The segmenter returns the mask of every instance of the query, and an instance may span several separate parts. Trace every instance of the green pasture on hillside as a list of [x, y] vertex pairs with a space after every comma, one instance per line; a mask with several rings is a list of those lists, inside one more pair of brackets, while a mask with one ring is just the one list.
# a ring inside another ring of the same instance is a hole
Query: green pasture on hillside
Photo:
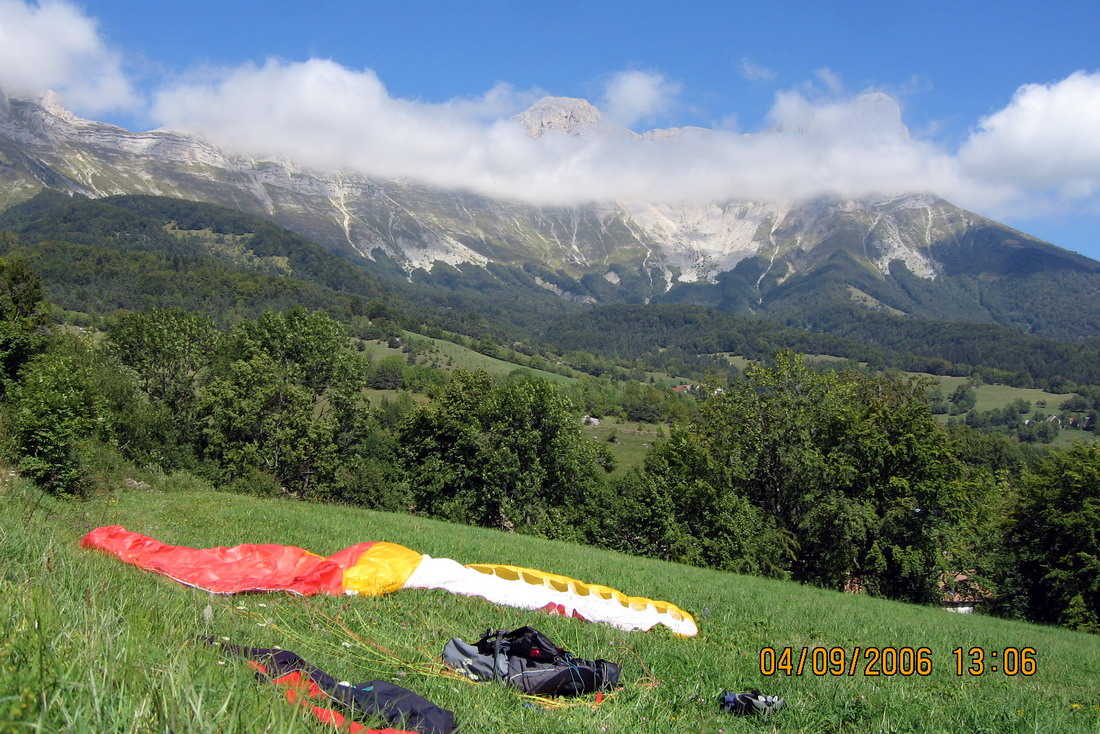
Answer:
[[[483, 370], [494, 376], [508, 375], [518, 369], [524, 370], [536, 376], [561, 384], [572, 382], [575, 378], [529, 367], [488, 356], [454, 342], [424, 336], [410, 332], [404, 332], [406, 338], [431, 345], [434, 352], [417, 361], [445, 369]], [[402, 350], [391, 348], [376, 339], [363, 342], [365, 352], [376, 361], [392, 356], [406, 356]]]
[[[1021, 399], [1032, 403], [1033, 410], [1048, 414], [1060, 412], [1060, 407], [1063, 402], [1072, 397], [1073, 393], [1057, 394], [1038, 389], [1021, 388], [997, 384], [981, 384], [976, 389], [976, 399], [975, 410], [982, 411], [1002, 408], [1010, 403]], [[907, 373], [915, 376], [930, 377], [939, 382], [946, 398], [959, 386], [966, 383], [968, 378], [949, 376], [933, 376], [922, 373]], [[1036, 406], [1040, 402], [1045, 402], [1046, 407]]]
[[[655, 442], [668, 435], [669, 426], [662, 424], [654, 424], [626, 421], [613, 416], [604, 416], [598, 426], [584, 425], [581, 429], [594, 439], [606, 445], [615, 459], [615, 469], [610, 475], [614, 477], [623, 475], [631, 468], [641, 466], [647, 453]], [[614, 434], [616, 441], [610, 443], [608, 439]]]
[[[1059, 412], [1063, 402], [1072, 397], [1074, 393], [1058, 394], [1035, 388], [1021, 388], [1000, 384], [981, 384], [976, 389], [975, 411], [986, 411], [1003, 408], [1012, 402], [1021, 399], [1032, 403], [1032, 412], [1042, 412], [1048, 415]], [[969, 378], [903, 371], [904, 375], [931, 379], [939, 385], [945, 397], [949, 397], [959, 385], [966, 384]], [[754, 362], [744, 357], [727, 353], [716, 353], [716, 356], [722, 357], [742, 371]], [[827, 355], [806, 355], [807, 362], [821, 364], [844, 361], [843, 358]], [[1039, 406], [1040, 402], [1045, 403], [1045, 407]]]
[[369, 388], [362, 391], [372, 406], [376, 407], [383, 401], [396, 402], [403, 394], [407, 395], [415, 402], [422, 405], [430, 402], [430, 398], [425, 394], [396, 389], [379, 389]]
[[375, 340], [364, 340], [360, 343], [363, 345], [363, 351], [369, 356], [372, 361], [379, 361], [388, 357], [396, 356], [404, 358], [406, 354], [399, 348], [391, 348], [381, 341]]
[[1066, 448], [1077, 443], [1090, 443], [1100, 441], [1100, 433], [1077, 430], [1070, 430], [1062, 429], [1055, 437], [1049, 445], [1055, 448]]
[[[1057, 394], [1039, 389], [1020, 388], [996, 384], [981, 384], [976, 389], [975, 410], [980, 412], [1003, 408], [1014, 401], [1022, 399], [1031, 403], [1033, 409], [1024, 416], [1034, 416], [1040, 413], [1048, 416], [1062, 413], [1061, 404], [1074, 395], [1075, 393]], [[1049, 445], [1055, 448], [1064, 448], [1076, 443], [1100, 441], [1100, 433], [1063, 428]], [[947, 398], [960, 385], [966, 383], [967, 378], [947, 376], [931, 376], [940, 383], [943, 394]], [[939, 415], [937, 419], [945, 421], [951, 416]], [[926, 377], [930, 376], [920, 373], [906, 373]]]
[[[1100, 637], [826, 591], [810, 587], [640, 559], [581, 546], [391, 514], [214, 492], [186, 477], [135, 476], [153, 486], [83, 501], [49, 499], [10, 475], [0, 485], [4, 511], [0, 527], [0, 729], [6, 731], [133, 732], [326, 732], [285, 703], [275, 687], [255, 681], [250, 670], [195, 640], [206, 633], [238, 643], [289, 648], [345, 680], [391, 679], [456, 712], [464, 732], [726, 732], [1044, 732], [1094, 732], [1100, 729]], [[502, 607], [437, 591], [405, 591], [381, 598], [302, 598], [273, 593], [216, 597], [77, 547], [83, 533], [104, 524], [119, 524], [171, 543], [205, 546], [255, 542], [293, 543], [325, 555], [362, 540], [389, 540], [464, 562], [491, 561], [534, 566], [676, 602], [697, 614], [702, 633], [695, 639], [680, 639], [662, 630], [640, 633]], [[553, 710], [531, 705], [511, 689], [418, 672], [424, 665], [433, 672], [443, 645], [450, 636], [476, 637], [486, 628], [510, 628], [531, 623], [579, 655], [621, 661], [624, 687], [597, 707], [582, 705]], [[809, 647], [928, 646], [934, 671], [928, 677], [782, 675], [766, 678], [757, 670], [760, 649]], [[1029, 646], [1037, 650], [1037, 674], [1028, 678], [989, 671], [980, 676], [956, 677], [951, 650], [961, 646], [993, 650]], [[787, 698], [789, 708], [771, 719], [740, 719], [718, 712], [716, 696], [726, 689], [758, 689]], [[392, 650], [394, 661], [381, 662], [367, 641]]]

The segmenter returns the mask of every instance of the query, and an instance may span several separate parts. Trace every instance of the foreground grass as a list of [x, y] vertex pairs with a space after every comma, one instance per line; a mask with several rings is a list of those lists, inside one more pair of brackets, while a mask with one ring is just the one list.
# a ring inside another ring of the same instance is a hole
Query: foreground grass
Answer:
[[[133, 489], [79, 503], [50, 499], [10, 477], [1, 484], [0, 560], [0, 730], [108, 732], [325, 732], [284, 703], [275, 688], [255, 682], [247, 668], [194, 641], [202, 634], [222, 635], [242, 644], [286, 647], [348, 680], [391, 679], [456, 712], [464, 732], [1083, 732], [1100, 730], [1100, 637], [930, 609], [635, 558], [573, 545], [435, 522], [421, 518], [217, 493], [186, 478], [145, 477], [151, 489]], [[682, 640], [662, 631], [642, 634], [507, 608], [433, 591], [407, 591], [380, 598], [301, 598], [272, 594], [215, 597], [77, 547], [79, 536], [96, 526], [116, 523], [172, 543], [206, 546], [253, 542], [293, 543], [326, 554], [361, 540], [392, 540], [438, 556], [529, 565], [615, 585], [630, 593], [670, 599], [698, 614], [702, 634]], [[486, 628], [510, 628], [531, 623], [580, 655], [621, 661], [625, 687], [600, 706], [547, 710], [527, 703], [509, 689], [417, 672], [411, 666], [434, 666], [444, 642], [452, 636], [475, 637]], [[757, 660], [760, 648], [789, 646], [928, 646], [934, 653], [934, 673], [928, 677], [870, 677], [760, 676]], [[1038, 651], [1038, 673], [1032, 679], [1002, 675], [956, 678], [950, 652], [956, 646], [1032, 647]], [[718, 712], [715, 699], [721, 689], [755, 688], [787, 698], [789, 709], [770, 719], [739, 719]], [[381, 643], [410, 666], [380, 662], [363, 640]]]

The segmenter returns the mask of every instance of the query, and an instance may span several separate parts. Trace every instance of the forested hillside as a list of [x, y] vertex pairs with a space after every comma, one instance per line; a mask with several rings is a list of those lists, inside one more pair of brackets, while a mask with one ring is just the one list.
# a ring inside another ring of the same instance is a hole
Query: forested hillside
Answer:
[[1076, 385], [1100, 384], [1100, 342], [1066, 343], [1029, 336], [1002, 326], [923, 321], [862, 312], [855, 307], [836, 307], [799, 320], [814, 325], [814, 331], [782, 326], [758, 319], [739, 317], [697, 306], [676, 305], [620, 306], [597, 307], [580, 318], [563, 318], [549, 325], [545, 334], [546, 341], [568, 350], [585, 350], [623, 360], [661, 353], [657, 359], [672, 360], [677, 353], [690, 355], [728, 352], [761, 359], [780, 349], [842, 357], [880, 367], [892, 367], [934, 374], [981, 374], [986, 380], [1027, 387], [1041, 386], [1064, 392]]
[[917, 276], [898, 260], [883, 273], [852, 253], [859, 248], [850, 242], [810, 272], [794, 274], [779, 281], [772, 273], [775, 264], [759, 256], [746, 259], [730, 271], [719, 274], [715, 283], [679, 284], [654, 300], [665, 303], [688, 303], [744, 315], [753, 314], [766, 319], [815, 330], [829, 330], [829, 319], [821, 320], [821, 314], [844, 313], [846, 319], [859, 321], [876, 314], [902, 316], [909, 320], [999, 325], [1049, 339], [1077, 341], [1100, 337], [1100, 301], [1094, 296], [1100, 288], [1100, 263], [1021, 235], [1019, 241], [1006, 240], [1003, 230], [964, 247], [956, 243], [938, 249], [945, 270], [933, 278]]
[[408, 325], [439, 324], [462, 333], [506, 339], [531, 331], [537, 318], [569, 311], [569, 304], [542, 289], [515, 291], [505, 288], [497, 277], [465, 283], [459, 288], [445, 289], [399, 277], [381, 279], [364, 268], [266, 220], [223, 207], [162, 197], [126, 196], [91, 199], [45, 191], [29, 201], [0, 213], [0, 232], [13, 233], [0, 241], [4, 253], [24, 259], [43, 275], [53, 300], [68, 309], [103, 314], [118, 309], [176, 307], [213, 314], [221, 323], [241, 315], [255, 315], [266, 309], [305, 305], [349, 316], [365, 314], [369, 302], [374, 313], [401, 314]]
[[24, 260], [43, 277], [52, 301], [69, 310], [95, 314], [159, 307], [178, 307], [212, 314], [220, 323], [294, 305], [322, 308], [344, 320], [367, 315], [384, 315], [408, 328], [443, 329], [499, 343], [524, 342], [527, 353], [572, 354], [577, 367], [602, 370], [623, 361], [682, 374], [701, 374], [719, 364], [700, 356], [724, 351], [761, 359], [782, 348], [838, 356], [878, 366], [942, 374], [982, 374], [986, 380], [1066, 391], [1077, 385], [1100, 384], [1100, 345], [1094, 342], [1070, 344], [1029, 336], [1001, 326], [920, 321], [833, 303], [789, 318], [787, 327], [751, 317], [728, 315], [698, 306], [624, 305], [585, 309], [526, 282], [508, 289], [501, 278], [522, 279], [534, 277], [514, 269], [480, 282], [472, 274], [456, 271], [450, 288], [437, 287], [446, 270], [434, 274], [432, 282], [380, 277], [262, 219], [212, 205], [158, 197], [113, 197], [97, 201], [47, 192], [0, 215], [0, 230], [15, 233], [0, 239], [2, 253]]

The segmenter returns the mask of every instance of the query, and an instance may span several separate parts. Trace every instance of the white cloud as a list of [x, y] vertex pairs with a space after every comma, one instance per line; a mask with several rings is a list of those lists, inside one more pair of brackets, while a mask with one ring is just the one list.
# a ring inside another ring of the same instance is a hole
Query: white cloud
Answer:
[[604, 113], [609, 120], [625, 127], [630, 127], [641, 121], [668, 110], [672, 105], [680, 90], [680, 86], [665, 79], [662, 74], [633, 70], [617, 72], [609, 80], [604, 91]]
[[533, 140], [512, 118], [543, 93], [498, 85], [479, 97], [429, 103], [394, 97], [372, 70], [351, 70], [333, 61], [314, 59], [302, 62], [269, 61], [215, 72], [163, 88], [156, 96], [152, 113], [164, 126], [193, 131], [235, 152], [291, 159], [308, 166], [422, 181], [433, 185], [546, 204], [564, 204], [611, 199], [665, 201], [745, 199], [790, 200], [826, 194], [855, 197], [929, 190], [964, 206], [998, 213], [1029, 210], [1075, 199], [1096, 201], [1100, 180], [1100, 75], [1076, 74], [1054, 85], [1025, 85], [1004, 109], [986, 118], [958, 153], [910, 132], [897, 97], [882, 91], [847, 93], [836, 75], [824, 68], [815, 73], [818, 83], [776, 93], [764, 130], [743, 133], [727, 127], [695, 128], [638, 137], [625, 128], [672, 106], [679, 88], [655, 72], [625, 71], [610, 76], [603, 104], [604, 124], [578, 136], [551, 134]]
[[108, 47], [99, 34], [95, 21], [68, 2], [48, 1], [41, 4], [26, 3], [21, 0], [0, 0], [0, 89], [12, 96], [34, 97], [50, 90], [57, 92], [67, 104], [81, 111], [93, 112], [130, 107], [136, 103], [136, 94], [122, 70], [119, 55]]
[[280, 156], [323, 169], [355, 170], [372, 175], [414, 178], [445, 186], [487, 189], [530, 163], [531, 147], [519, 126], [510, 120], [532, 97], [500, 84], [477, 99], [459, 99], [437, 104], [393, 98], [372, 70], [351, 70], [327, 59], [290, 63], [269, 59], [263, 66], [250, 64], [186, 81], [162, 89], [155, 95], [151, 115], [164, 126], [200, 134], [231, 150], [248, 154]]
[[770, 81], [775, 79], [777, 75], [775, 71], [765, 66], [754, 62], [747, 57], [743, 57], [740, 62], [738, 68], [740, 75], [746, 80], [755, 82], [760, 81]]
[[1050, 84], [1028, 84], [1020, 87], [1006, 107], [984, 118], [960, 150], [959, 158], [963, 165], [976, 176], [995, 181], [1011, 181], [1021, 189], [1021, 196], [1041, 194], [1047, 204], [1093, 198], [1100, 190], [1100, 72], [1090, 73], [1079, 71], [1060, 81]]
[[[851, 196], [927, 189], [979, 203], [990, 194], [976, 191], [963, 179], [953, 158], [929, 143], [911, 139], [895, 99], [881, 92], [817, 102], [793, 91], [777, 94], [766, 131], [748, 134], [717, 128], [641, 138], [615, 126], [604, 126], [583, 136], [548, 135], [532, 140], [512, 118], [535, 95], [499, 85], [480, 98], [433, 104], [392, 97], [374, 71], [349, 69], [329, 60], [302, 62], [269, 61], [262, 65], [248, 65], [166, 88], [157, 95], [152, 113], [165, 126], [195, 132], [236, 152], [289, 158], [318, 168], [354, 170], [370, 175], [421, 180], [438, 186], [471, 189], [490, 195], [556, 204], [612, 199], [683, 200], [744, 198], [789, 199], [828, 193]], [[629, 70], [611, 77], [604, 114], [621, 123], [650, 116], [670, 103], [676, 89], [659, 75]]]
[[[422, 181], [436, 186], [467, 189], [494, 196], [554, 204], [613, 199], [665, 201], [744, 199], [795, 199], [824, 194], [852, 197], [929, 190], [969, 207], [1000, 213], [1032, 213], [1067, 206], [1079, 211], [1100, 209], [1100, 72], [1077, 72], [1055, 83], [1022, 85], [1006, 106], [982, 119], [956, 152], [908, 130], [896, 95], [879, 91], [847, 92], [838, 74], [824, 67], [814, 72], [814, 81], [777, 93], [763, 130], [739, 133], [734, 123], [637, 136], [627, 129], [675, 109], [681, 87], [659, 73], [627, 69], [608, 76], [601, 106], [605, 123], [577, 136], [549, 134], [533, 140], [512, 117], [544, 95], [541, 90], [518, 90], [500, 83], [481, 96], [431, 103], [394, 97], [373, 71], [350, 69], [331, 60], [313, 59], [301, 62], [271, 61], [206, 72], [163, 84], [155, 96], [152, 117], [164, 126], [195, 132], [235, 153], [286, 158], [311, 167]], [[51, 88], [76, 110], [92, 113], [137, 105], [137, 95], [122, 69], [120, 55], [103, 40], [94, 19], [67, 0], [0, 0], [0, 89], [12, 96], [36, 96]], [[747, 79], [773, 80], [774, 71], [743, 57], [738, 71]]]

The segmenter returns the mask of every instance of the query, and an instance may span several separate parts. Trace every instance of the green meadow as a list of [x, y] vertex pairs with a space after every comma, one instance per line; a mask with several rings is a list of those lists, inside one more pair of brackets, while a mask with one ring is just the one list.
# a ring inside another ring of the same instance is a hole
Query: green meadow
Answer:
[[[599, 425], [582, 425], [584, 433], [607, 446], [615, 460], [615, 468], [611, 474], [613, 478], [627, 473], [631, 468], [639, 467], [643, 464], [646, 455], [653, 443], [667, 437], [670, 427], [665, 424], [653, 424], [641, 422], [626, 421], [615, 416], [601, 417]], [[616, 440], [610, 441], [613, 436]]]
[[[1032, 388], [1021, 388], [998, 384], [982, 384], [977, 387], [975, 409], [979, 411], [985, 411], [1002, 408], [1015, 400], [1024, 400], [1032, 403], [1033, 410], [1049, 414], [1059, 412], [1062, 403], [1071, 397], [1074, 393], [1060, 394]], [[931, 377], [939, 383], [944, 394], [948, 396], [960, 385], [966, 384], [968, 378], [948, 376], [932, 376], [922, 373], [905, 373], [923, 377]], [[1038, 403], [1044, 403], [1046, 407], [1040, 407]]]
[[[1032, 404], [1032, 410], [1024, 416], [1032, 416], [1038, 413], [1048, 415], [1061, 413], [1061, 404], [1076, 394], [1072, 393], [1055, 393], [1035, 388], [1022, 388], [999, 384], [980, 384], [975, 389], [975, 410], [981, 412], [1004, 408], [1017, 400], [1023, 400]], [[1055, 448], [1064, 448], [1080, 442], [1089, 443], [1100, 440], [1100, 433], [1063, 429], [1049, 445]], [[904, 375], [929, 379], [940, 388], [944, 396], [950, 396], [959, 386], [967, 383], [969, 378], [904, 371]], [[742, 371], [754, 362], [744, 357], [727, 353], [715, 353]], [[807, 361], [820, 364], [844, 360], [833, 355], [807, 355]], [[945, 414], [936, 417], [943, 423], [951, 417]]]
[[[55, 732], [323, 732], [327, 729], [286, 704], [277, 688], [256, 681], [246, 665], [196, 641], [206, 633], [247, 645], [290, 649], [347, 681], [386, 679], [403, 685], [455, 712], [464, 732], [867, 732], [1095, 732], [1100, 729], [1100, 636], [837, 593], [800, 585], [699, 569], [525, 536], [452, 525], [418, 517], [217, 492], [186, 476], [134, 475], [130, 487], [84, 501], [51, 499], [5, 471], [0, 490], [4, 511], [0, 528], [0, 730]], [[694, 639], [680, 639], [662, 630], [642, 633], [502, 607], [437, 591], [405, 591], [379, 598], [302, 598], [274, 593], [214, 597], [77, 546], [83, 533], [104, 524], [119, 524], [170, 543], [203, 546], [256, 542], [293, 543], [325, 555], [362, 540], [387, 540], [465, 562], [505, 562], [550, 570], [679, 604], [696, 615], [702, 632]], [[438, 667], [439, 653], [449, 637], [475, 638], [486, 628], [511, 628], [531, 623], [580, 656], [612, 659], [623, 664], [622, 689], [596, 706], [590, 696], [563, 708], [545, 708], [506, 688], [448, 677]], [[765, 676], [759, 670], [760, 649], [792, 647], [928, 647], [933, 670], [926, 676], [814, 675], [809, 662], [801, 674]], [[1037, 650], [1035, 675], [955, 675], [953, 648], [981, 647], [990, 652], [1028, 646]], [[788, 708], [771, 718], [737, 718], [717, 711], [718, 692], [753, 688], [787, 699]]]
[[[518, 364], [486, 355], [455, 342], [424, 336], [410, 332], [404, 332], [405, 338], [414, 340], [421, 347], [418, 353], [417, 362], [445, 369], [483, 370], [493, 376], [505, 376], [519, 369], [557, 384], [567, 384], [573, 382], [575, 378]], [[377, 340], [367, 340], [362, 342], [365, 352], [375, 361], [394, 356], [405, 357], [405, 353], [399, 348], [392, 348]]]

